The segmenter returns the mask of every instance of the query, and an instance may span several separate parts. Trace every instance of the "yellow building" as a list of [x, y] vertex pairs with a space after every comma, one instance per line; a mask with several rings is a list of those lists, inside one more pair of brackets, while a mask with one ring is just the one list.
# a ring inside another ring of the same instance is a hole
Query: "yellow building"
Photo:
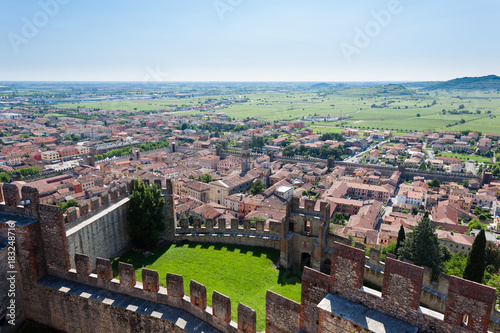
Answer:
[[60, 158], [59, 152], [55, 151], [45, 151], [41, 153], [41, 158], [43, 162], [50, 162], [56, 160]]

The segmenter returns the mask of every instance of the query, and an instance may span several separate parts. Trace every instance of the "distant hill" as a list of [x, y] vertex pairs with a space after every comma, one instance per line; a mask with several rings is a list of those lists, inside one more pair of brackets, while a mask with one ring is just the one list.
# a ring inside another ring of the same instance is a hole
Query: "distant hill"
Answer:
[[500, 77], [495, 75], [487, 75], [489, 76], [477, 77], [467, 77], [459, 78], [443, 82], [435, 83], [426, 87], [425, 89], [430, 90], [455, 90], [453, 89], [462, 90], [495, 90], [500, 89]]
[[380, 85], [368, 87], [356, 88], [349, 88], [341, 90], [334, 92], [339, 95], [349, 96], [370, 97], [385, 97], [407, 95], [414, 95], [415, 91], [407, 88], [399, 84], [389, 84], [385, 85]]

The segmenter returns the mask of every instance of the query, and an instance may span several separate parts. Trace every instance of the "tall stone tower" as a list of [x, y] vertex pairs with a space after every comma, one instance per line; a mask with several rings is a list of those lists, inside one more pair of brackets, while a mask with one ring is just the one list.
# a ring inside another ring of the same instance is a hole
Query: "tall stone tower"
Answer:
[[166, 228], [163, 234], [163, 238], [169, 241], [173, 241], [175, 238], [176, 219], [175, 212], [175, 205], [173, 193], [173, 185], [171, 179], [166, 179], [166, 185], [165, 189], [162, 194], [165, 199], [164, 212], [165, 226]]
[[241, 174], [244, 175], [250, 170], [250, 162], [251, 164], [250, 153], [249, 144], [246, 140], [243, 144], [243, 148], [241, 156]]

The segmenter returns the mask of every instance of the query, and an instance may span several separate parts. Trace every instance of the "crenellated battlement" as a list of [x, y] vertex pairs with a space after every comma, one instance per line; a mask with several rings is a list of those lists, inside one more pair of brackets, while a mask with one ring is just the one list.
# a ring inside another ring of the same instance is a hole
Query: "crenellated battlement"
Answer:
[[[101, 332], [129, 331], [140, 327], [154, 331], [184, 332], [193, 322], [204, 326], [205, 332], [256, 332], [256, 312], [243, 304], [238, 305], [237, 322], [231, 321], [231, 299], [215, 290], [212, 296], [212, 306], [208, 306], [207, 291], [205, 286], [195, 281], [189, 281], [189, 298], [184, 291], [185, 284], [182, 276], [170, 273], [162, 278], [156, 271], [144, 268], [141, 272], [142, 282], [137, 281], [133, 264], [119, 262], [118, 267], [118, 278], [114, 279], [111, 261], [102, 254], [116, 245], [100, 241], [120, 232], [126, 234], [125, 225], [115, 221], [126, 221], [126, 206], [124, 197], [129, 189], [126, 184], [80, 206], [78, 210], [87, 214], [96, 213], [66, 232], [63, 213], [59, 206], [38, 204], [38, 190], [28, 188], [18, 189], [6, 184], [1, 188], [5, 203], [0, 206], [0, 211], [16, 222], [16, 258], [20, 273], [21, 295], [27, 317], [64, 331]], [[360, 243], [353, 247], [337, 242], [322, 231], [325, 227], [321, 213], [327, 213], [327, 204], [315, 211], [311, 201], [304, 207], [290, 207], [287, 223], [271, 221], [268, 227], [258, 221], [253, 229], [250, 221], [246, 220], [241, 224], [234, 218], [227, 226], [225, 220], [192, 220], [192, 226], [186, 218], [171, 226], [172, 239], [238, 244], [267, 246], [280, 249], [280, 263], [284, 254], [299, 260], [309, 253], [313, 254], [311, 263], [329, 261], [330, 275], [305, 266], [302, 278], [301, 302], [297, 303], [269, 291], [266, 296], [266, 330], [272, 332], [337, 332], [369, 330], [368, 321], [374, 313], [378, 322], [408, 331], [447, 332], [500, 332], [500, 319], [493, 315], [496, 296], [493, 288], [441, 273], [438, 284], [431, 281], [432, 270], [394, 259], [388, 254], [385, 263], [380, 261], [380, 250], [370, 249], [368, 257]], [[311, 219], [321, 223], [301, 234], [288, 230], [285, 226], [307, 226]], [[83, 244], [90, 252], [74, 250], [83, 238], [89, 243]], [[366, 280], [379, 287], [381, 292], [365, 287]], [[103, 208], [113, 204], [117, 207], [104, 213]], [[68, 313], [73, 313], [75, 318], [71, 321], [65, 320]], [[295, 246], [301, 249], [295, 253], [288, 249]], [[88, 327], [88, 320], [94, 321], [96, 326]], [[0, 227], [0, 233], [7, 228], [4, 222]], [[125, 296], [125, 303], [115, 300]], [[164, 195], [172, 199], [168, 190]], [[152, 309], [161, 309], [160, 315]], [[116, 329], [109, 325], [121, 325]]]
[[69, 207], [64, 215], [66, 224], [66, 230], [68, 230], [96, 215], [122, 200], [128, 197], [128, 187], [125, 183], [110, 189], [104, 192], [100, 195], [89, 199], [80, 201], [78, 207]]
[[22, 186], [20, 194], [18, 187], [14, 184], [3, 184], [0, 189], [1, 193], [0, 196], [3, 200], [3, 204], [0, 204], [0, 212], [3, 212], [20, 216], [34, 218], [38, 218], [38, 211], [40, 204], [39, 193], [37, 189], [26, 186]]
[[199, 318], [222, 332], [233, 333], [237, 332], [256, 333], [256, 312], [243, 304], [238, 304], [238, 323], [231, 321], [231, 299], [215, 290], [212, 295], [212, 306], [207, 306], [207, 291], [205, 286], [193, 280], [189, 281], [189, 296], [184, 295], [184, 278], [180, 275], [168, 273], [165, 278], [166, 288], [160, 285], [160, 278], [157, 271], [142, 268], [142, 282], [137, 282], [133, 265], [121, 262], [118, 265], [119, 274], [118, 279], [114, 279], [110, 260], [97, 257], [96, 264], [97, 269], [95, 274], [90, 272], [90, 260], [88, 256], [83, 254], [75, 254], [75, 261], [76, 269], [71, 269], [67, 271], [61, 271], [56, 275], [60, 278], [76, 283], [106, 290], [112, 292], [137, 298], [142, 300], [154, 302], [183, 310]]
[[195, 234], [208, 234], [212, 233], [216, 234], [227, 233], [238, 233], [252, 235], [271, 236], [280, 238], [281, 234], [281, 222], [277, 220], [270, 220], [267, 229], [265, 226], [265, 221], [261, 220], [255, 221], [255, 227], [252, 227], [252, 222], [246, 218], [240, 225], [239, 219], [231, 219], [230, 225], [226, 225], [226, 219], [207, 219], [205, 224], [201, 219], [194, 217], [191, 226], [188, 218], [178, 220], [176, 230], [175, 228], [176, 235]]

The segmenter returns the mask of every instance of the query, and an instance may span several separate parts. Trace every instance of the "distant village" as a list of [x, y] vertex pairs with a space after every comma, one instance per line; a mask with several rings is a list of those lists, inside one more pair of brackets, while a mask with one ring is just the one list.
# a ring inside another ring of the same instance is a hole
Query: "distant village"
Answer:
[[[173, 179], [177, 218], [226, 219], [228, 226], [234, 218], [267, 221], [285, 221], [287, 202], [292, 197], [314, 199], [317, 203], [328, 202], [331, 207], [331, 232], [371, 247], [385, 246], [396, 240], [401, 226], [409, 233], [417, 225], [425, 212], [429, 212], [440, 241], [453, 252], [469, 253], [476, 230], [468, 227], [470, 221], [476, 220], [489, 230], [487, 239], [496, 242], [499, 219], [497, 212], [500, 184], [495, 153], [500, 135], [474, 132], [421, 132], [396, 134], [391, 131], [367, 130], [344, 128], [334, 135], [316, 133], [305, 124], [309, 119], [269, 122], [254, 118], [234, 120], [212, 104], [186, 110], [196, 112], [192, 114], [161, 111], [132, 113], [126, 110], [98, 110], [81, 108], [71, 111], [72, 116], [59, 116], [61, 109], [13, 108], [0, 115], [1, 142], [0, 181], [15, 184], [20, 188], [27, 184], [38, 189], [42, 203], [60, 205], [64, 210], [71, 206], [76, 207], [110, 189], [138, 177], [153, 184], [155, 179]], [[408, 179], [397, 169], [388, 175], [370, 166], [394, 166], [453, 174], [470, 175], [460, 182], [437, 181], [431, 177], [418, 176]], [[313, 116], [314, 122], [332, 116]], [[350, 162], [350, 165], [332, 163], [333, 160]]]

